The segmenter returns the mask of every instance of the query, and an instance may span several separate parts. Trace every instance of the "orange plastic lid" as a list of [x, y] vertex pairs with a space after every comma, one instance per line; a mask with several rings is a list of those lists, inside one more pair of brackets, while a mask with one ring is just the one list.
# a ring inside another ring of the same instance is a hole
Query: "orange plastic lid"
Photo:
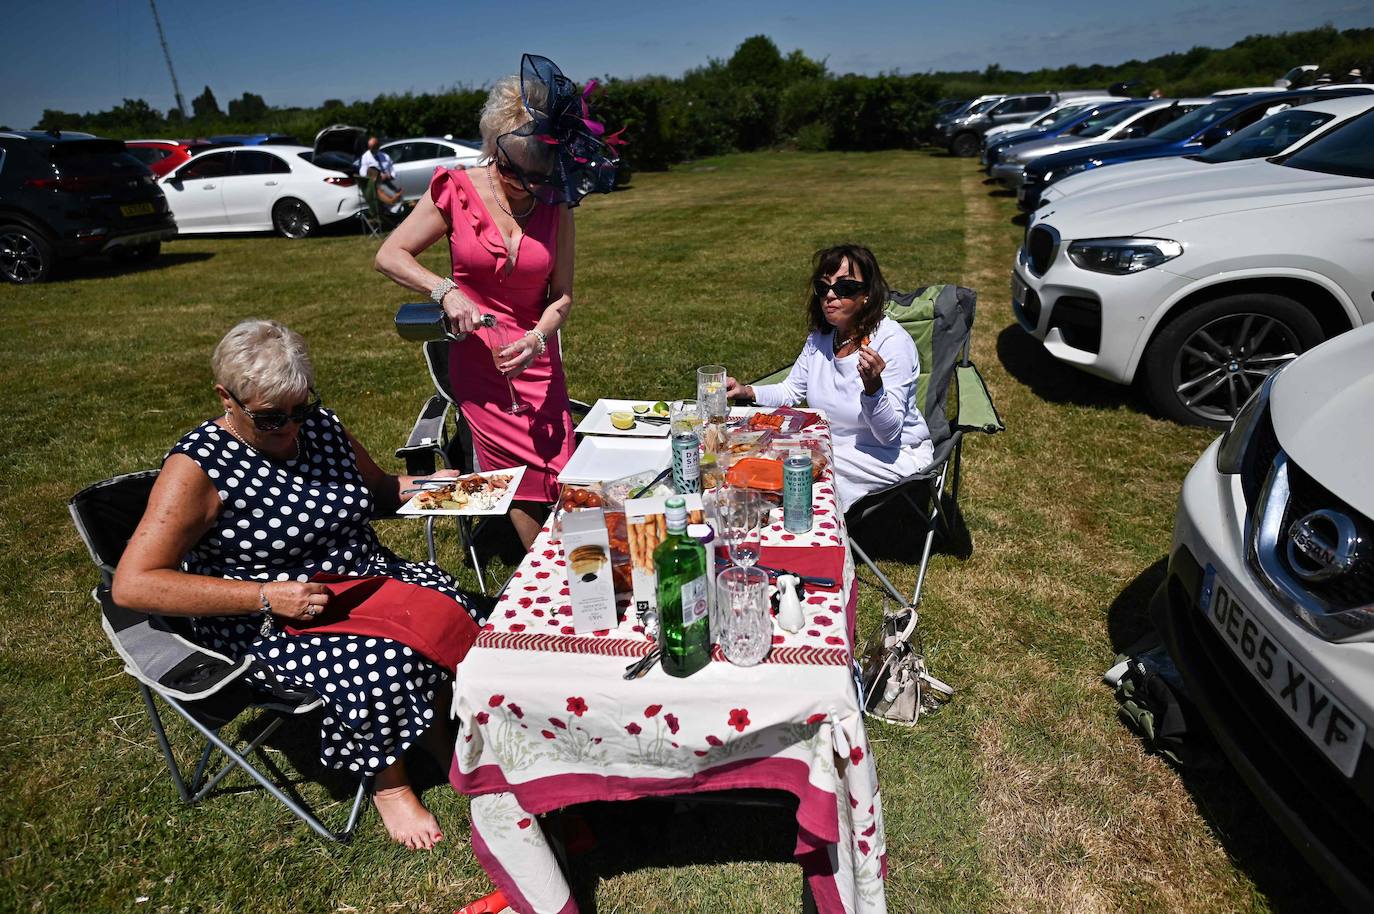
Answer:
[[783, 485], [783, 469], [781, 461], [757, 457], [746, 457], [735, 462], [728, 471], [726, 476], [728, 484], [739, 487], [781, 492]]

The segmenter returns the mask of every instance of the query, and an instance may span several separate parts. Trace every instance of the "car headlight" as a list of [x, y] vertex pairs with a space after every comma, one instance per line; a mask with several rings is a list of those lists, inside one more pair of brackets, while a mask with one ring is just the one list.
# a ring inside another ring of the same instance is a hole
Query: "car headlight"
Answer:
[[1069, 246], [1068, 254], [1072, 262], [1082, 269], [1114, 275], [1124, 275], [1138, 272], [1158, 266], [1181, 255], [1184, 249], [1179, 242], [1165, 239], [1145, 238], [1105, 238], [1076, 241]]
[[1268, 410], [1271, 391], [1275, 380], [1282, 368], [1281, 367], [1266, 378], [1258, 389], [1243, 406], [1237, 414], [1231, 425], [1223, 435], [1217, 454], [1217, 468], [1220, 473], [1230, 475], [1241, 473], [1253, 438]]
[[1052, 170], [1046, 173], [1043, 180], [1047, 184], [1060, 180], [1070, 175], [1079, 173], [1086, 170], [1090, 167], [1090, 163], [1086, 162], [1082, 162], [1059, 169]]

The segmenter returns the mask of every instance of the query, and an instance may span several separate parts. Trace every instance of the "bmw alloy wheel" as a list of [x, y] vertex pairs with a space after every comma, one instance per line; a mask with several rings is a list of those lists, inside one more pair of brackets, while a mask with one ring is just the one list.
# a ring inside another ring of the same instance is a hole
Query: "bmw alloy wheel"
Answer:
[[1296, 331], [1278, 318], [1259, 313], [1237, 313], [1214, 319], [1195, 330], [1179, 349], [1173, 363], [1172, 382], [1180, 403], [1201, 419], [1213, 422], [1229, 421], [1269, 374], [1302, 352], [1304, 348]]

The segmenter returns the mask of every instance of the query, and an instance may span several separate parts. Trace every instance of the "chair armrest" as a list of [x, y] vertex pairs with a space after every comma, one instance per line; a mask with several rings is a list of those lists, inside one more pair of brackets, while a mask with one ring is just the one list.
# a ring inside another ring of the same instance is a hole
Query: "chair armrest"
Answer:
[[407, 474], [412, 475], [428, 475], [434, 472], [436, 460], [443, 450], [443, 434], [449, 408], [448, 402], [442, 396], [434, 395], [424, 404], [404, 445], [396, 450], [396, 456], [405, 460]]
[[955, 367], [958, 399], [958, 412], [954, 427], [963, 431], [976, 431], [991, 434], [1005, 430], [1005, 425], [997, 412], [985, 383], [975, 365], [969, 361]]

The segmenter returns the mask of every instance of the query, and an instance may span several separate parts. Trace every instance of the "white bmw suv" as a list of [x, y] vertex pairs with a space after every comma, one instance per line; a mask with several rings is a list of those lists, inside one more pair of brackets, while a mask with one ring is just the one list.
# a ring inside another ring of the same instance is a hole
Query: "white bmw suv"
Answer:
[[1151, 603], [1152, 614], [1184, 680], [1186, 691], [1241, 777], [1301, 853], [1354, 911], [1374, 911], [1374, 566], [1374, 338], [1374, 327], [1363, 327], [1316, 347], [1268, 378], [1225, 435], [1211, 445], [1187, 475], [1179, 502], [1167, 577]]
[[1270, 158], [1216, 164], [1208, 168], [1082, 190], [1036, 211], [1013, 271], [1012, 306], [1019, 323], [1056, 358], [1120, 384], [1139, 380], [1157, 410], [1179, 421], [1223, 427], [1274, 368], [1328, 338], [1374, 319], [1374, 110], [1331, 129], [1292, 152]]

